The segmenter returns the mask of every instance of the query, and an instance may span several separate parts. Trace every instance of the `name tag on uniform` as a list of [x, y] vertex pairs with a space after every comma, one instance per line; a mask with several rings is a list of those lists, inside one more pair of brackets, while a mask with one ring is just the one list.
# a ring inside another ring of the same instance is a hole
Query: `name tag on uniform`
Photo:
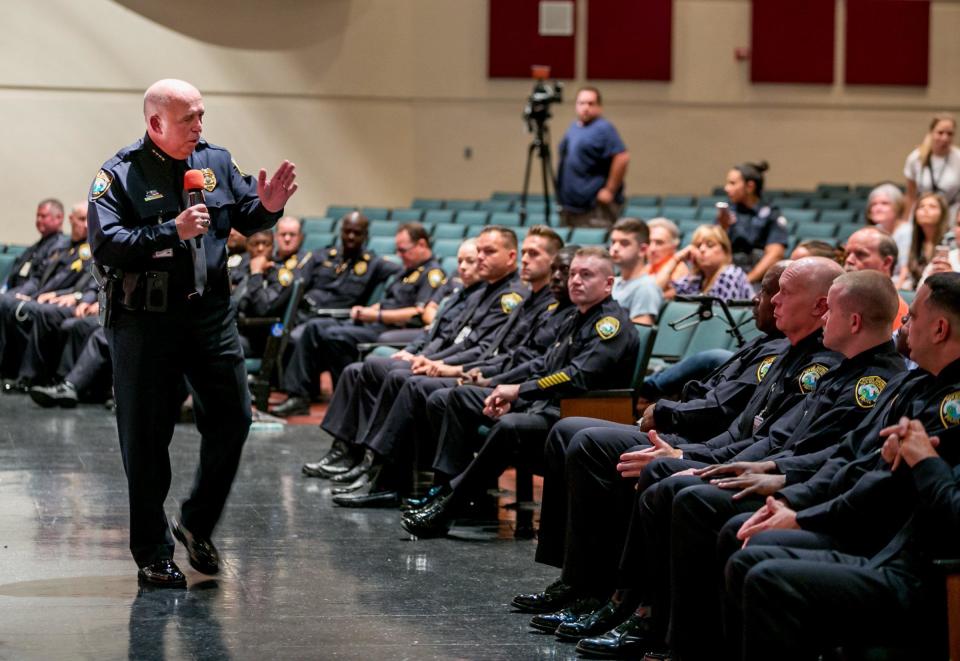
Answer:
[[154, 258], [158, 258], [173, 257], [173, 248], [169, 248], [163, 250], [157, 251], [151, 256]]
[[454, 344], [459, 344], [463, 342], [469, 335], [472, 330], [470, 326], [465, 326], [458, 334], [454, 340]]

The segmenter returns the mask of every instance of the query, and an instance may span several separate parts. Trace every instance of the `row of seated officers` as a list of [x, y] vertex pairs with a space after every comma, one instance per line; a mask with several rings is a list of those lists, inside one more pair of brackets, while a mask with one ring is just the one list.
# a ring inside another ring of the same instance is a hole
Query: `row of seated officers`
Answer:
[[[558, 579], [540, 592], [515, 596], [514, 609], [535, 614], [529, 625], [576, 644], [578, 653], [597, 657], [670, 656], [681, 659], [816, 659], [825, 650], [885, 645], [910, 648], [915, 658], [942, 658], [946, 639], [942, 580], [933, 569], [933, 559], [960, 554], [960, 489], [956, 429], [960, 422], [960, 273], [939, 273], [926, 280], [907, 311], [890, 278], [897, 251], [888, 234], [868, 227], [853, 235], [845, 269], [830, 259], [815, 256], [776, 264], [765, 276], [753, 312], [762, 333], [701, 380], [687, 383], [676, 401], [663, 399], [649, 406], [636, 427], [577, 417], [558, 420], [558, 398], [623, 384], [636, 345], [624, 335], [629, 318], [610, 298], [614, 272], [601, 250], [557, 251], [551, 285], [558, 304], [549, 317], [536, 316], [519, 347], [532, 350], [531, 358], [500, 358], [497, 349], [449, 371], [425, 358], [416, 345], [387, 357], [371, 357], [345, 368], [322, 426], [336, 440], [325, 458], [303, 466], [304, 474], [334, 480], [334, 502], [342, 506], [401, 505], [401, 527], [421, 540], [441, 536], [505, 467], [514, 461], [540, 462], [545, 479], [536, 561], [561, 569]], [[435, 484], [423, 498], [400, 498], [409, 488], [412, 457], [432, 450]], [[454, 337], [469, 317], [469, 307], [457, 315]], [[523, 315], [496, 335], [508, 335], [523, 324]]]

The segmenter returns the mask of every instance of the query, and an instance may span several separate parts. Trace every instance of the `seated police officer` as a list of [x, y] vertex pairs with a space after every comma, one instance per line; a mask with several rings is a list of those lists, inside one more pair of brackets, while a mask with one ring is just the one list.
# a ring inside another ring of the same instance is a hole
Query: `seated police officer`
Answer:
[[2, 295], [7, 293], [14, 294], [33, 274], [35, 270], [42, 265], [50, 251], [66, 243], [67, 239], [61, 234], [64, 212], [62, 203], [56, 199], [50, 198], [41, 201], [37, 207], [35, 223], [40, 239], [30, 246], [18, 256], [5, 280], [0, 285], [0, 310], [2, 310], [4, 297]]
[[[419, 222], [402, 224], [395, 236], [396, 251], [403, 265], [402, 273], [395, 275], [380, 302], [372, 305], [354, 305], [350, 310], [350, 319], [343, 321], [323, 318], [311, 320], [305, 324], [299, 339], [294, 338], [292, 355], [284, 373], [283, 388], [289, 395], [288, 399], [273, 410], [275, 414], [288, 416], [308, 412], [310, 400], [318, 394], [319, 374], [324, 371], [331, 371], [335, 385], [344, 368], [359, 357], [357, 345], [363, 342], [373, 342], [383, 332], [392, 328], [422, 327], [421, 312], [436, 289], [442, 285], [446, 278], [431, 250], [428, 232]], [[359, 276], [367, 272], [367, 261], [356, 260], [351, 270]], [[335, 259], [337, 250], [331, 248], [327, 255]]]
[[[627, 386], [639, 343], [626, 310], [612, 299], [613, 265], [608, 252], [601, 248], [583, 248], [578, 251], [570, 267], [569, 295], [577, 310], [561, 328], [556, 341], [544, 355], [500, 375], [492, 380], [493, 389], [462, 385], [452, 392], [445, 414], [434, 465], [434, 471], [451, 478], [449, 484], [422, 508], [406, 512], [401, 521], [405, 530], [421, 538], [445, 535], [458, 511], [490, 480], [499, 475], [518, 450], [536, 461], [549, 430], [559, 417], [559, 400], [562, 396], [582, 393], [592, 388]], [[492, 427], [484, 439], [478, 435], [482, 424]]]

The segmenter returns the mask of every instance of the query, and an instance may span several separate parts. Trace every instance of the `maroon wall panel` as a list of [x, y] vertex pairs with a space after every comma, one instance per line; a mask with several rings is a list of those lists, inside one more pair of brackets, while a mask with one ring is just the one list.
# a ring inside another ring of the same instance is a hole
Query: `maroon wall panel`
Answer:
[[928, 81], [930, 4], [929, 0], [847, 0], [845, 70], [846, 84], [926, 86]]
[[587, 77], [591, 79], [672, 80], [672, 0], [591, 0], [588, 5], [587, 58]]
[[829, 84], [834, 80], [835, 0], [752, 0], [752, 36], [751, 81], [759, 83], [806, 83]]
[[539, 0], [489, 0], [489, 77], [527, 78], [531, 76], [530, 65], [543, 64], [552, 66], [551, 77], [573, 79], [575, 66], [575, 37], [539, 36]]

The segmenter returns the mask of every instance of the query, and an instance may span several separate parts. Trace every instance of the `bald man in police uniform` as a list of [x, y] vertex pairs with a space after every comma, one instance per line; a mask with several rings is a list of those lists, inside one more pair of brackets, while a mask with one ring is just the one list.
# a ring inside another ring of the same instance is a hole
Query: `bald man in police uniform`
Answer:
[[[285, 160], [269, 179], [263, 169], [256, 178], [243, 174], [227, 150], [206, 142], [201, 136], [205, 107], [199, 90], [184, 81], [168, 79], [153, 84], [145, 93], [143, 105], [146, 135], [105, 162], [90, 190], [90, 240], [96, 262], [110, 273], [102, 298], [113, 365], [118, 428], [130, 499], [130, 546], [141, 583], [161, 587], [186, 587], [185, 576], [173, 561], [174, 546], [163, 509], [171, 478], [168, 448], [179, 413], [176, 395], [185, 375], [193, 386], [197, 427], [201, 434], [200, 464], [190, 496], [181, 506], [181, 518], [172, 520], [173, 534], [185, 545], [191, 565], [203, 574], [219, 572], [219, 555], [210, 538], [227, 499], [251, 420], [251, 408], [242, 353], [230, 300], [226, 244], [231, 227], [247, 235], [273, 226], [281, 216], [285, 203], [297, 191], [295, 165]], [[189, 206], [184, 191], [184, 174], [191, 169], [202, 171], [205, 201]]]

